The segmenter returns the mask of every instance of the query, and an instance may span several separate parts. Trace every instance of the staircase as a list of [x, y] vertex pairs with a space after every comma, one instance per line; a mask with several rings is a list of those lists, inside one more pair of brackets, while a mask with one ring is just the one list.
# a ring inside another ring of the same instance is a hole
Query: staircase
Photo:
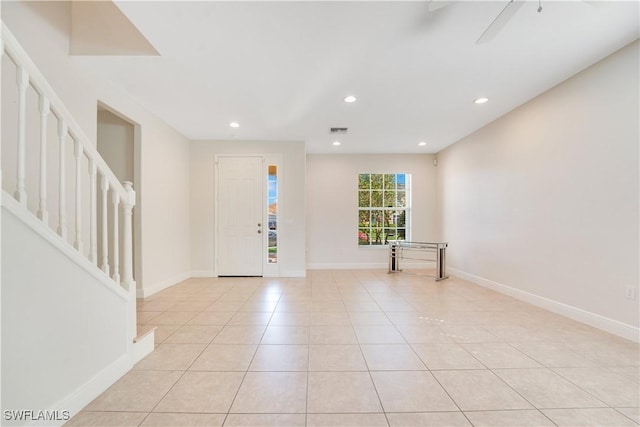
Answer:
[[136, 314], [136, 285], [133, 275], [132, 214], [137, 197], [130, 182], [121, 183], [98, 153], [93, 140], [88, 138], [34, 64], [7, 28], [2, 24], [0, 51], [2, 62], [1, 182], [2, 186], [1, 210], [2, 352], [2, 425], [61, 425], [128, 371], [139, 360], [153, 350], [153, 331], [143, 337], [137, 337]]

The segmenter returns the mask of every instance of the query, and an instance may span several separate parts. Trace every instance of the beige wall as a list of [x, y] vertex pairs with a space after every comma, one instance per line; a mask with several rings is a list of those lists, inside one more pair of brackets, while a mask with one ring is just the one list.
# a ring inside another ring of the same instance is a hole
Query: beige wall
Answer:
[[134, 125], [121, 118], [109, 111], [100, 108], [97, 113], [97, 150], [118, 179], [122, 182], [127, 181], [134, 182]]
[[460, 141], [439, 154], [438, 178], [443, 238], [451, 243], [448, 260], [450, 266], [494, 286], [542, 304], [548, 299], [550, 308], [592, 322], [600, 315], [611, 328], [630, 331], [624, 325], [639, 326], [638, 300], [625, 299], [625, 287], [639, 284], [638, 219], [639, 94], [638, 41], [630, 45]]
[[436, 195], [436, 168], [433, 163], [435, 156], [426, 154], [376, 154], [372, 155], [350, 154], [308, 154], [307, 159], [307, 230], [308, 268], [355, 268], [386, 267], [388, 262], [388, 253], [386, 248], [376, 247], [359, 247], [357, 238], [358, 220], [358, 173], [408, 173], [412, 174], [411, 239], [415, 241], [434, 241], [439, 237], [437, 222]]
[[144, 291], [146, 295], [177, 283], [190, 277], [190, 242], [189, 141], [181, 135], [167, 126], [152, 126], [141, 124], [140, 210], [141, 218], [140, 224], [142, 241], [141, 255], [143, 270]]

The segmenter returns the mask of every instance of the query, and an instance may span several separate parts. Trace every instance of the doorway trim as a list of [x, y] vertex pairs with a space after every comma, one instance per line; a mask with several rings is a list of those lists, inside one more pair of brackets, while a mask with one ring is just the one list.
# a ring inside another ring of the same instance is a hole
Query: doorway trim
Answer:
[[[142, 201], [141, 154], [142, 150], [141, 146], [142, 130], [142, 125], [98, 98], [97, 103], [97, 110], [103, 109], [107, 111], [133, 126], [133, 188], [136, 193], [136, 204], [133, 210], [133, 256], [134, 280], [136, 284], [136, 294], [138, 298], [144, 297], [144, 288], [142, 248], [142, 213], [143, 207], [141, 201]], [[96, 141], [96, 150], [97, 148], [97, 139]]]

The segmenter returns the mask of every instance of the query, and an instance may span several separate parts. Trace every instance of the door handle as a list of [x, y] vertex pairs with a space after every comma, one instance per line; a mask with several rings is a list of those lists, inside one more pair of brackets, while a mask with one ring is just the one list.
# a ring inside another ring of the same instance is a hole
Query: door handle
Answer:
[[261, 225], [261, 223], [258, 223], [257, 226], [260, 227]]
[[257, 233], [260, 234], [261, 234], [262, 231], [261, 230], [257, 230]]

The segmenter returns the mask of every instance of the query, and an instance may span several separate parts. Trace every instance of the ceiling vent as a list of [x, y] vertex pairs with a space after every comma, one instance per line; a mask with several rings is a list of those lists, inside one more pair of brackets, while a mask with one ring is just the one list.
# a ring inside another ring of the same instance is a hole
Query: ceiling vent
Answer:
[[331, 127], [330, 130], [330, 134], [346, 134], [348, 130], [348, 128], [344, 127]]

